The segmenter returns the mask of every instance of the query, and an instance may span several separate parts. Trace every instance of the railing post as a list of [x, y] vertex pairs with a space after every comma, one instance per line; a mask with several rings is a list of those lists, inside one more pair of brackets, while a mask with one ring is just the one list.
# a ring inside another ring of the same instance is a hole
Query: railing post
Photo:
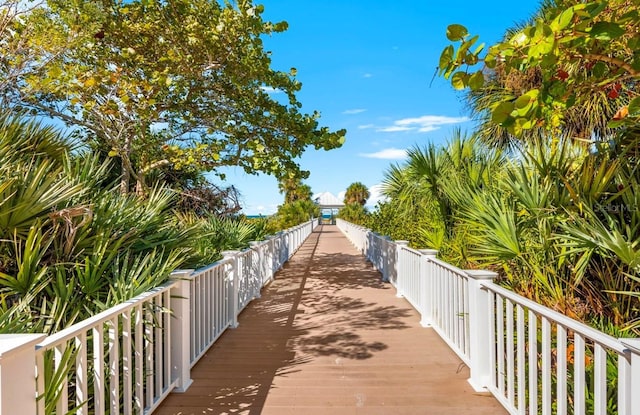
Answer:
[[631, 355], [630, 376], [630, 384], [628, 390], [630, 396], [620, 396], [618, 400], [620, 405], [624, 401], [628, 407], [629, 406], [626, 412], [619, 408], [620, 414], [640, 414], [640, 387], [640, 339], [634, 338], [622, 338], [618, 340], [629, 350]]
[[421, 314], [421, 320], [420, 324], [424, 327], [431, 327], [433, 321], [431, 313], [433, 303], [432, 299], [433, 291], [432, 285], [433, 281], [432, 269], [431, 264], [431, 260], [436, 258], [439, 250], [429, 249], [420, 249], [419, 252], [421, 252], [420, 273], [421, 290], [420, 294]]
[[232, 286], [231, 292], [232, 297], [229, 302], [230, 308], [230, 313], [233, 318], [231, 325], [231, 328], [237, 328], [239, 325], [238, 319], [239, 311], [239, 292], [242, 275], [241, 276], [242, 271], [240, 267], [238, 255], [240, 254], [240, 251], [234, 250], [226, 251], [221, 252], [224, 259], [229, 259], [231, 264], [230, 279]]
[[172, 380], [178, 380], [174, 391], [180, 393], [185, 392], [192, 383], [190, 376], [191, 360], [190, 350], [191, 346], [191, 315], [190, 311], [191, 307], [190, 282], [187, 278], [192, 272], [192, 270], [180, 270], [172, 273], [171, 278], [177, 281], [171, 289], [171, 303], [170, 307], [173, 313], [173, 317], [170, 323], [171, 359], [171, 372]]
[[256, 278], [259, 283], [254, 298], [261, 298], [261, 288], [263, 287], [265, 280], [265, 263], [263, 250], [261, 246], [261, 242], [255, 241], [250, 242], [250, 247], [257, 252], [258, 256], [258, 264], [256, 268], [257, 275]]
[[268, 261], [267, 265], [268, 269], [269, 281], [273, 280], [275, 275], [275, 248], [276, 244], [275, 242], [276, 236], [269, 236], [267, 245], [268, 249], [267, 257]]
[[469, 313], [469, 330], [470, 378], [467, 380], [476, 391], [486, 391], [491, 379], [490, 367], [491, 349], [495, 342], [491, 327], [489, 311], [490, 299], [488, 291], [482, 288], [482, 283], [492, 281], [498, 275], [494, 272], [486, 270], [464, 270], [468, 277]]
[[397, 268], [396, 281], [396, 296], [400, 298], [404, 297], [404, 282], [403, 277], [405, 273], [404, 265], [401, 260], [401, 252], [404, 247], [408, 246], [409, 241], [403, 240], [397, 240], [396, 243], [396, 254], [395, 252], [396, 259], [395, 263]]
[[[391, 253], [389, 250], [391, 240], [390, 236], [380, 236], [380, 237], [375, 240], [376, 248], [375, 248], [378, 253], [377, 266], [382, 267], [382, 281], [387, 282], [391, 282], [391, 264], [396, 264], [391, 261]], [[395, 257], [395, 252], [393, 254]]]
[[284, 232], [280, 231], [275, 234], [274, 255], [276, 259], [274, 266], [274, 273], [278, 271], [282, 264], [282, 257], [284, 249], [283, 246], [283, 233]]
[[[378, 249], [379, 255], [383, 256], [381, 264], [385, 270], [383, 273], [386, 282], [390, 282], [396, 285], [398, 271], [397, 266], [397, 248], [393, 249], [390, 248], [394, 247], [394, 243], [389, 236], [385, 236], [381, 239], [378, 239], [377, 243], [379, 244]], [[382, 239], [384, 239], [384, 243], [382, 243]]]
[[[24, 414], [24, 415], [37, 413], [36, 396], [36, 372], [35, 368], [36, 362], [36, 344], [43, 340], [46, 336], [45, 334], [2, 334], [0, 338], [0, 415]], [[38, 374], [39, 377], [45, 374]]]

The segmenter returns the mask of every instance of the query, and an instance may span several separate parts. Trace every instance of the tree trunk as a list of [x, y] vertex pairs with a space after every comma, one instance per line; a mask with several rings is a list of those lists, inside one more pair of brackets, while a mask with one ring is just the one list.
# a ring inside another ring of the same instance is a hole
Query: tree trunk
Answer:
[[124, 157], [122, 157], [121, 160], [121, 170], [120, 191], [122, 195], [127, 194], [129, 190], [130, 180], [130, 174], [125, 161]]
[[144, 173], [139, 173], [136, 182], [136, 186], [135, 191], [138, 197], [143, 197], [145, 194], [144, 177]]
[[129, 194], [130, 180], [131, 174], [129, 169], [130, 167], [129, 162], [130, 158], [132, 140], [131, 136], [126, 136], [121, 156], [121, 173], [120, 190], [122, 194]]

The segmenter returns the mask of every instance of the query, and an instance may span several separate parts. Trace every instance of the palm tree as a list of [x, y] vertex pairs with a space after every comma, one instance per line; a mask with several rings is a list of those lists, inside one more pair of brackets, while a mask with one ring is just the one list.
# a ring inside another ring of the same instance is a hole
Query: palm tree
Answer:
[[345, 193], [344, 202], [346, 205], [357, 204], [361, 206], [365, 205], [370, 195], [369, 189], [363, 183], [359, 182], [355, 182], [348, 186]]
[[285, 198], [284, 203], [287, 204], [292, 203], [298, 200], [311, 200], [312, 192], [310, 186], [303, 184], [301, 179], [297, 177], [285, 177], [280, 180], [278, 185], [280, 193], [284, 194]]

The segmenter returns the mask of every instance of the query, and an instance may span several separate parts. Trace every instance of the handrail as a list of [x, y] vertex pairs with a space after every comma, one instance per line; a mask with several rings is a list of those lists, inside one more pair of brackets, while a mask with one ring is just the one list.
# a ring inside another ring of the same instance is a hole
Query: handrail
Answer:
[[170, 290], [174, 285], [176, 281], [172, 281], [152, 289], [133, 298], [125, 302], [112, 307], [62, 330], [48, 336], [36, 346], [37, 350], [41, 348], [46, 349], [68, 340], [74, 337], [78, 334], [94, 327], [111, 319], [114, 315], [118, 315], [135, 307], [139, 304], [166, 291]]
[[[170, 281], [49, 336], [30, 336], [0, 335], [0, 395], [0, 414], [45, 414], [45, 406], [55, 406], [55, 413], [73, 411], [79, 414], [132, 413], [150, 413], [174, 390], [185, 391], [191, 383], [190, 369], [227, 328], [237, 326], [238, 313], [253, 299], [259, 297], [261, 289], [273, 279], [275, 274], [311, 234], [318, 224], [317, 218], [285, 230], [266, 240], [253, 243], [251, 247], [230, 253], [223, 259], [195, 271], [187, 270], [173, 273]], [[37, 373], [20, 385], [25, 394], [18, 396], [13, 392], [10, 376], [4, 376], [4, 370], [19, 370], [24, 373]], [[56, 393], [45, 394], [45, 389], [54, 387]], [[33, 391], [29, 392], [29, 381], [33, 381]], [[49, 373], [47, 367], [53, 367], [55, 375]], [[56, 401], [46, 402], [52, 396]]]
[[560, 313], [497, 285], [491, 282], [480, 284], [486, 289], [502, 296], [502, 297], [522, 306], [557, 323], [570, 330], [579, 333], [584, 336], [599, 343], [604, 346], [620, 354], [624, 354], [628, 353], [628, 349], [616, 338], [593, 328], [585, 324], [570, 318]]
[[[407, 247], [405, 241], [392, 241], [363, 227], [338, 219], [337, 226], [383, 275], [394, 275], [389, 280], [396, 288], [398, 296], [403, 297], [421, 314], [421, 325], [433, 328], [470, 369], [469, 383], [478, 391], [490, 391], [509, 413], [517, 414], [544, 414], [591, 413], [605, 415], [615, 410], [618, 415], [640, 415], [640, 339], [617, 339], [493, 283], [496, 273], [479, 270], [462, 270], [435, 257], [437, 251], [429, 250], [423, 252]], [[394, 247], [392, 253], [387, 249], [383, 254], [392, 258], [382, 258], [381, 244]]]

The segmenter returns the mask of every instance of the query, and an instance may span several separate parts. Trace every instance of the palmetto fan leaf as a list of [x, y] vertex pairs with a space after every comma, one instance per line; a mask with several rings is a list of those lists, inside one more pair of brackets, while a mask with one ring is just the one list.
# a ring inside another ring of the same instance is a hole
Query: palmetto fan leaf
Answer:
[[408, 177], [406, 170], [403, 166], [396, 164], [392, 164], [386, 171], [382, 182], [381, 189], [382, 194], [388, 198], [394, 198], [401, 194], [406, 188], [412, 184]]
[[35, 159], [48, 159], [60, 165], [72, 147], [67, 139], [61, 135], [52, 127], [43, 125], [34, 121], [28, 121], [9, 112], [0, 112], [0, 165], [6, 165], [10, 163], [27, 163]]
[[8, 239], [15, 235], [21, 238], [26, 238], [33, 223], [39, 220], [43, 223], [47, 221], [49, 213], [59, 208], [64, 207], [67, 201], [82, 194], [84, 190], [82, 186], [67, 181], [61, 173], [63, 169], [50, 160], [41, 160], [22, 165], [5, 165], [0, 168], [0, 238]]
[[621, 223], [618, 216], [604, 210], [597, 212], [585, 207], [583, 216], [574, 216], [570, 222], [565, 223], [561, 226], [566, 231], [565, 242], [571, 253], [578, 253], [583, 255], [597, 253], [609, 257], [617, 258], [634, 270], [639, 275], [640, 273], [640, 221], [634, 220], [635, 226], [628, 223]]

